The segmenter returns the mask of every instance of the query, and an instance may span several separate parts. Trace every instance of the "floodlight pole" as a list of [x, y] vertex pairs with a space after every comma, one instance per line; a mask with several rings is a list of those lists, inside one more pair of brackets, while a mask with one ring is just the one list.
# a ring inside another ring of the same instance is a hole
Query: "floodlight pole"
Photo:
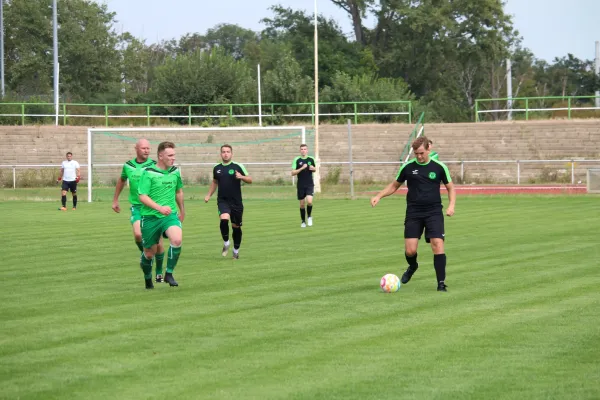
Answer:
[[3, 99], [5, 96], [5, 81], [4, 74], [5, 76], [4, 69], [4, 31], [3, 10], [3, 6], [4, 0], [0, 0], [0, 77], [1, 95]]
[[[600, 41], [596, 41], [595, 44], [595, 71], [596, 77], [600, 79]], [[595, 106], [600, 109], [600, 90], [595, 91]]]
[[58, 125], [59, 117], [59, 82], [58, 47], [57, 24], [57, 0], [53, 0], [52, 6], [53, 8], [53, 47], [54, 69], [54, 93], [55, 115], [55, 125]]
[[314, 68], [315, 102], [314, 113], [315, 135], [315, 151], [316, 171], [314, 172], [315, 192], [321, 193], [320, 176], [319, 140], [319, 95], [318, 86], [319, 82], [318, 77], [318, 23], [317, 0], [315, 0], [314, 3]]
[[511, 59], [507, 57], [506, 61], [507, 75], [506, 80], [507, 78], [507, 95], [508, 99], [507, 103], [508, 113], [508, 121], [512, 120], [513, 97], [512, 90], [512, 66]]
[[257, 71], [258, 91], [258, 106], [259, 126], [263, 127], [262, 126], [262, 112], [261, 91], [261, 75], [260, 64], [258, 64], [257, 67]]

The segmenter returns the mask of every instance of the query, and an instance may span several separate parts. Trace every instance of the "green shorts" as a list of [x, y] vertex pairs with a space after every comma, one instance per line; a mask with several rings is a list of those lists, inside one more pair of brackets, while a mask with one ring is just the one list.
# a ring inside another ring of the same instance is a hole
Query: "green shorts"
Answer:
[[130, 223], [133, 224], [136, 222], [141, 220], [141, 215], [140, 210], [141, 212], [142, 205], [132, 205], [130, 209], [131, 212]]
[[141, 221], [142, 243], [144, 248], [150, 248], [154, 245], [159, 243], [161, 237], [168, 228], [172, 226], [182, 227], [181, 223], [176, 212], [165, 217], [161, 218], [153, 216], [142, 216]]

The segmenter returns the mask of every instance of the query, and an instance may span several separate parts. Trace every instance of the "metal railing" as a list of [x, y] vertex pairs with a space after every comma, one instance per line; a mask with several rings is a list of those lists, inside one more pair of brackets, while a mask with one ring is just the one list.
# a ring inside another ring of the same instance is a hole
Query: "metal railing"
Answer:
[[[487, 164], [514, 165], [515, 181], [518, 185], [522, 184], [522, 178], [523, 166], [529, 164], [561, 164], [561, 168], [556, 169], [568, 171], [570, 175], [570, 184], [576, 184], [576, 169], [581, 169], [582, 167], [576, 167], [577, 164], [586, 164], [600, 167], [600, 159], [575, 159], [549, 160], [455, 160], [443, 161], [447, 166], [457, 165], [461, 168], [459, 174], [461, 182], [464, 182], [465, 176], [465, 169], [468, 165], [483, 164]], [[44, 168], [53, 168], [58, 172], [60, 165], [54, 164], [16, 164], [14, 165], [0, 165], [0, 169], [12, 169], [13, 189], [17, 188], [17, 171], [21, 169]], [[402, 163], [399, 161], [323, 161], [320, 165], [395, 165], [399, 167]], [[185, 175], [185, 166], [205, 166], [210, 167], [215, 164], [212, 162], [183, 162], [177, 164], [182, 170], [182, 176]], [[243, 164], [246, 165], [289, 166], [290, 162], [248, 162]], [[103, 167], [121, 167], [123, 164], [102, 164], [94, 164], [94, 168]], [[87, 164], [80, 164], [81, 168], [87, 167]], [[581, 172], [582, 177], [587, 175], [583, 172]], [[81, 176], [86, 176], [83, 172]]]
[[[592, 113], [600, 109], [594, 105], [594, 101], [599, 96], [542, 96], [536, 97], [497, 98], [493, 99], [475, 99], [475, 122], [481, 122], [481, 114], [485, 115], [494, 113], [503, 115], [501, 119], [519, 119], [530, 120], [530, 113], [541, 113], [539, 112], [551, 113], [558, 117], [570, 119], [574, 117], [593, 117]], [[500, 104], [504, 104], [504, 108], [497, 108]], [[553, 116], [548, 114], [547, 119]], [[583, 106], [588, 103], [590, 106]], [[491, 103], [491, 107], [487, 107]]]
[[[73, 122], [81, 124], [83, 119], [94, 121], [99, 120], [107, 127], [113, 122], [127, 120], [133, 121], [140, 120], [147, 126], [159, 124], [161, 120], [175, 119], [181, 124], [193, 125], [201, 121], [230, 119], [237, 120], [259, 120], [273, 118], [310, 119], [313, 124], [315, 120], [315, 103], [271, 103], [253, 104], [103, 104], [61, 103], [57, 112], [53, 103], [0, 103], [0, 124], [7, 123], [25, 125], [38, 123], [45, 118], [50, 123], [57, 119], [61, 125], [69, 125]], [[354, 123], [358, 123], [361, 117], [380, 118], [384, 117], [390, 119], [400, 116], [408, 122], [412, 124], [412, 101], [358, 101], [354, 102], [319, 102], [319, 117], [353, 117]]]

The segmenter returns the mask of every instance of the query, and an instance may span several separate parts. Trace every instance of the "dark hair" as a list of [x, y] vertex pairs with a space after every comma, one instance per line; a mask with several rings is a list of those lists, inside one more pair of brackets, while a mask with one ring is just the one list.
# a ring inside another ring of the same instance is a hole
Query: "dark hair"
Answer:
[[305, 145], [304, 143], [300, 145], [300, 148], [305, 147], [309, 148], [308, 147], [306, 143]]
[[413, 141], [412, 146], [413, 151], [416, 151], [419, 147], [423, 146], [425, 150], [429, 150], [430, 140], [425, 136], [421, 136], [419, 137]]
[[66, 156], [70, 155], [74, 155], [73, 154], [72, 152], [68, 152], [67, 151]]
[[175, 148], [175, 144], [173, 142], [165, 141], [166, 142], [161, 142], [158, 147], [157, 152], [159, 154], [163, 152], [165, 150], [169, 148], [173, 149]]
[[232, 146], [228, 144], [225, 144], [220, 147], [220, 151], [224, 150], [222, 149], [225, 148], [229, 148], [231, 152], [233, 151]]

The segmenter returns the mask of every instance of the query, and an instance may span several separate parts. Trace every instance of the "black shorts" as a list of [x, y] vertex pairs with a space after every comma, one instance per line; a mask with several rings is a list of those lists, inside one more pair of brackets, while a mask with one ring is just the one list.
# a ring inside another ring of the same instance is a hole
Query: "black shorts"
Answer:
[[234, 204], [224, 201], [218, 201], [217, 203], [219, 215], [225, 214], [229, 214], [230, 216], [231, 223], [242, 227], [242, 223], [243, 211], [244, 209], [243, 204]]
[[314, 196], [314, 185], [309, 185], [311, 186], [297, 186], [297, 198], [298, 200], [302, 200], [306, 198], [308, 196]]
[[64, 181], [63, 179], [62, 184], [62, 190], [65, 191], [71, 191], [73, 194], [77, 192], [77, 182], [75, 181]]
[[444, 219], [442, 212], [423, 216], [412, 216], [407, 213], [405, 220], [404, 238], [421, 238], [423, 231], [425, 231], [425, 238], [427, 243], [429, 243], [431, 238], [439, 238], [445, 240]]

